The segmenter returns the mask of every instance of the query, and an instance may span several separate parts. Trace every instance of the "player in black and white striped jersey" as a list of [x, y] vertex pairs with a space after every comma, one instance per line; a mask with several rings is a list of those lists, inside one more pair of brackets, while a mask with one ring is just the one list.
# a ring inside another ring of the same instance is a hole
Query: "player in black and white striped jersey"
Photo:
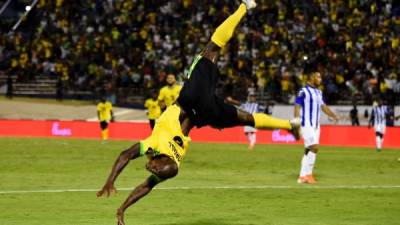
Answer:
[[381, 99], [377, 99], [377, 104], [373, 107], [368, 127], [370, 128], [372, 124], [373, 125], [375, 130], [376, 138], [376, 148], [378, 152], [382, 150], [383, 140], [386, 129], [386, 118], [388, 114], [388, 109], [386, 105], [383, 105], [383, 103]]
[[[248, 98], [246, 102], [242, 103], [229, 97], [227, 99], [228, 102], [235, 105], [241, 109], [251, 114], [256, 113], [263, 112], [265, 109], [265, 107], [259, 104], [258, 104], [257, 100], [256, 93], [253, 92], [249, 93]], [[249, 144], [248, 149], [249, 150], [253, 150], [256, 143], [256, 135], [257, 129], [251, 126], [244, 126], [244, 133], [247, 138]]]

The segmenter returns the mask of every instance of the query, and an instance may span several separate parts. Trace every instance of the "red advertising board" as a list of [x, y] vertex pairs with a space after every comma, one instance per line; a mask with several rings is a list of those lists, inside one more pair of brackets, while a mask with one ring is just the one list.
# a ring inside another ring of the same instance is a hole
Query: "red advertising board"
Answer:
[[[76, 121], [59, 121], [37, 120], [0, 120], [0, 136], [5, 137], [62, 137], [85, 138], [100, 138], [100, 127], [98, 122]], [[366, 127], [338, 126], [321, 126], [321, 137], [320, 144], [332, 146], [352, 146], [369, 147], [374, 148], [375, 144], [375, 137], [374, 130]], [[198, 129], [191, 130], [190, 137], [195, 142], [210, 142], [233, 143], [246, 143], [246, 139], [243, 133], [243, 127], [238, 127], [218, 130], [208, 127]], [[145, 139], [151, 131], [148, 123], [140, 122], [116, 122], [110, 124], [110, 139], [135, 140]], [[293, 137], [285, 131], [278, 130], [272, 131], [258, 131], [257, 136], [257, 143], [268, 144], [301, 144], [301, 142], [296, 142]], [[387, 127], [384, 139], [384, 148], [400, 148], [400, 127]]]

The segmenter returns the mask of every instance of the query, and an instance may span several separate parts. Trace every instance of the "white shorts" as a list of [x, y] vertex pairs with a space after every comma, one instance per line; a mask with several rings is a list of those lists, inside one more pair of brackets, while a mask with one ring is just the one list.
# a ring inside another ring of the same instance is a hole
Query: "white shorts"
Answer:
[[244, 126], [244, 132], [246, 133], [251, 132], [255, 132], [258, 130], [256, 128], [249, 126]]
[[307, 126], [305, 127], [301, 127], [301, 133], [304, 141], [304, 145], [306, 148], [312, 145], [316, 145], [319, 144], [320, 131], [320, 127], [316, 128]]
[[374, 126], [375, 132], [379, 132], [380, 133], [385, 134], [385, 130], [386, 126], [383, 124], [378, 124]]

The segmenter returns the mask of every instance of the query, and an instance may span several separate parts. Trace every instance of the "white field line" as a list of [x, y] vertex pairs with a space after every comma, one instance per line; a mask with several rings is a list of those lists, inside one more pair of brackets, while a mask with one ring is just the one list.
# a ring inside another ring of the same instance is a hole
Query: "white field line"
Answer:
[[[131, 110], [120, 110], [122, 111], [114, 112], [114, 116], [117, 117], [115, 116], [119, 116], [131, 113], [133, 111]], [[94, 117], [88, 118], [87, 121], [98, 121], [98, 117], [96, 116]]]
[[[400, 185], [338, 185], [328, 186], [306, 185], [296, 185], [280, 186], [266, 185], [264, 186], [209, 186], [187, 187], [164, 187], [154, 188], [157, 190], [219, 190], [224, 189], [229, 190], [264, 189], [400, 189]], [[43, 190], [8, 190], [0, 191], [0, 194], [15, 194], [38, 193], [53, 193], [76, 192], [95, 192], [100, 189], [51, 189], [47, 190]], [[133, 190], [133, 186], [132, 188], [117, 188], [117, 190], [122, 191], [129, 191]]]

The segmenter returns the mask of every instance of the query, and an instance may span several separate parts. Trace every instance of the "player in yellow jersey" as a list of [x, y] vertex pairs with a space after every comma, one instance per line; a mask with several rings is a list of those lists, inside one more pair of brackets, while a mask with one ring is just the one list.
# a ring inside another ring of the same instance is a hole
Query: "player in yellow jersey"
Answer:
[[176, 79], [174, 74], [168, 74], [166, 79], [167, 85], [160, 89], [160, 92], [158, 98], [159, 104], [161, 108], [162, 111], [165, 111], [166, 108], [174, 103], [178, 97], [182, 87], [181, 85], [176, 84]]
[[219, 26], [213, 34], [210, 41], [200, 55], [196, 57], [189, 70], [187, 78], [176, 102], [166, 109], [157, 121], [151, 136], [146, 139], [135, 144], [120, 154], [113, 166], [109, 176], [102, 189], [97, 192], [97, 196], [108, 196], [116, 191], [114, 184], [116, 179], [128, 162], [146, 154], [149, 160], [146, 165], [147, 170], [152, 173], [144, 182], [136, 187], [118, 209], [117, 214], [118, 225], [125, 225], [124, 214], [127, 208], [147, 194], [159, 183], [175, 176], [178, 172], [179, 166], [187, 151], [190, 139], [188, 135], [193, 126], [200, 127], [208, 125], [213, 127], [222, 128], [244, 125], [251, 126], [261, 129], [274, 129], [278, 128], [289, 130], [299, 140], [300, 120], [285, 120], [272, 117], [262, 113], [250, 114], [226, 103], [215, 94], [216, 84], [219, 75], [216, 63], [218, 52], [229, 40], [232, 36], [235, 28], [248, 10], [256, 6], [255, 0], [244, 0], [238, 9]]
[[103, 142], [108, 140], [109, 132], [108, 125], [111, 120], [112, 122], [114, 118], [113, 115], [112, 106], [111, 102], [107, 101], [106, 100], [104, 97], [102, 97], [97, 105], [97, 115], [100, 123], [100, 127], [102, 131], [101, 134]]
[[157, 93], [156, 91], [152, 91], [151, 94], [151, 98], [148, 98], [145, 102], [144, 106], [147, 110], [147, 114], [151, 128], [152, 129], [153, 129], [155, 124], [155, 120], [160, 116], [161, 112], [157, 97]]

